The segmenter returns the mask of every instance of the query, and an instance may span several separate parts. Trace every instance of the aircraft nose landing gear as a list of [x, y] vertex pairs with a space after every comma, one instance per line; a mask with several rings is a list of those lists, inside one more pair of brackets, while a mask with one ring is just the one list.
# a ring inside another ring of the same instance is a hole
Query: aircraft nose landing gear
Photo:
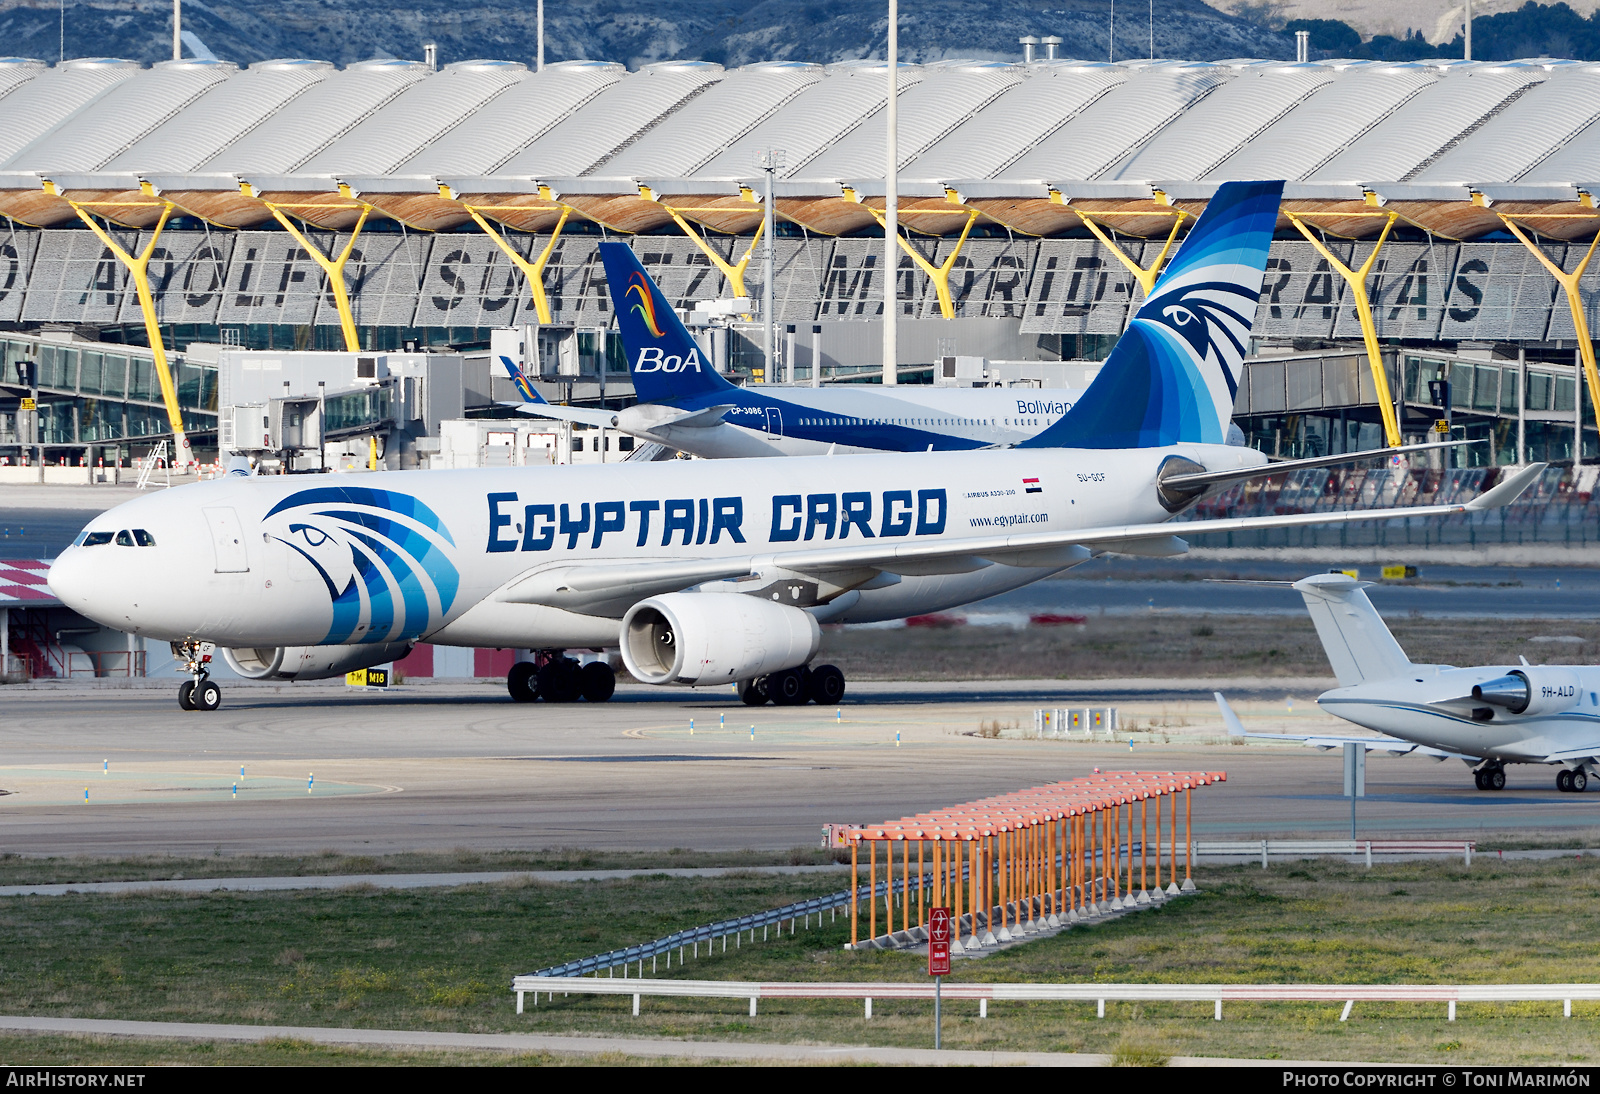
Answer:
[[181, 684], [178, 693], [178, 702], [181, 709], [188, 711], [216, 711], [221, 705], [221, 691], [219, 686], [209, 678], [209, 667], [216, 648], [214, 643], [191, 640], [180, 643], [175, 641], [172, 645], [175, 658], [183, 662], [192, 678]]

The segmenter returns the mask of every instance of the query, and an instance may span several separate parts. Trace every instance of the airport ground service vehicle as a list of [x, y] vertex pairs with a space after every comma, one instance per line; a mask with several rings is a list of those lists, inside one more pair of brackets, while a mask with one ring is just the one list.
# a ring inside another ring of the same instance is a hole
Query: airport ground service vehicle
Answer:
[[[65, 604], [106, 625], [195, 648], [210, 641], [246, 676], [317, 679], [400, 657], [415, 642], [534, 650], [507, 682], [518, 699], [609, 698], [610, 669], [578, 667], [565, 650], [618, 648], [630, 674], [647, 684], [737, 685], [748, 702], [834, 701], [845, 685], [837, 670], [809, 670], [824, 622], [877, 621], [939, 610], [1028, 584], [1106, 551], [1169, 556], [1187, 549], [1166, 521], [1210, 489], [1281, 468], [1253, 449], [1224, 443], [1283, 184], [1224, 184], [1082, 400], [1054, 426], [1010, 449], [445, 471], [408, 471], [313, 479], [228, 477], [129, 502], [96, 518], [52, 566], [49, 585]], [[1185, 524], [1185, 532], [1441, 515], [1505, 504], [1538, 476], [1533, 468], [1467, 504], [1201, 521]], [[647, 318], [666, 304], [646, 281], [631, 320], [639, 355], [671, 345], [675, 332]], [[221, 692], [193, 656], [195, 675], [181, 701], [214, 709]]]
[[1340, 574], [1316, 574], [1293, 584], [1302, 594], [1340, 686], [1317, 697], [1322, 709], [1383, 736], [1248, 734], [1220, 694], [1216, 696], [1231, 734], [1297, 740], [1325, 750], [1356, 741], [1370, 750], [1427, 755], [1438, 760], [1460, 758], [1472, 769], [1478, 790], [1503, 790], [1506, 764], [1555, 765], [1557, 790], [1582, 793], [1600, 764], [1600, 668], [1591, 666], [1531, 665], [1522, 657], [1520, 664], [1466, 667], [1412, 663], [1363, 591], [1371, 585]]

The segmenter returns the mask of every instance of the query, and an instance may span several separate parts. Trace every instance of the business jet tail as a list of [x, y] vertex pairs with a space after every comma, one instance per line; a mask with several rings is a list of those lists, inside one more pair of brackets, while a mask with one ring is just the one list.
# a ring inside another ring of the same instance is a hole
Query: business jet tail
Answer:
[[1065, 416], [1019, 447], [1062, 447], [1112, 449], [1163, 447], [1181, 442], [1226, 443], [1283, 188], [1282, 181], [1225, 183], [1221, 185], [1087, 390]]
[[1357, 581], [1342, 573], [1312, 575], [1294, 583], [1293, 587], [1301, 593], [1341, 688], [1400, 676], [1414, 667], [1364, 592], [1370, 583]]
[[640, 402], [659, 402], [705, 395], [724, 394], [736, 388], [719, 374], [687, 331], [670, 304], [627, 245], [606, 241], [599, 245], [612, 302], [615, 308], [635, 390]]

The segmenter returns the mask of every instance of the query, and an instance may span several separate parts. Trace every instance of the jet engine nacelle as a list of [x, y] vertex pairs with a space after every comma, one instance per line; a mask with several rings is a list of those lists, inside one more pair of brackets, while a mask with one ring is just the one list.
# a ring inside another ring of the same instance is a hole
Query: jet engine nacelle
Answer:
[[372, 645], [340, 645], [256, 648], [226, 648], [222, 651], [224, 660], [233, 671], [248, 679], [316, 680], [338, 677], [349, 672], [400, 659], [409, 653], [412, 644], [403, 642]]
[[620, 634], [621, 653], [627, 669], [637, 679], [650, 684], [707, 685], [752, 678], [805, 664], [820, 647], [821, 633], [816, 619], [804, 610], [737, 593], [674, 593], [646, 599], [633, 606], [623, 618]]
[[1527, 667], [1512, 671], [1509, 675], [1488, 681], [1473, 687], [1473, 697], [1507, 709], [1512, 713], [1532, 716], [1561, 713], [1577, 705], [1582, 690], [1576, 674], [1566, 669], [1539, 667]]

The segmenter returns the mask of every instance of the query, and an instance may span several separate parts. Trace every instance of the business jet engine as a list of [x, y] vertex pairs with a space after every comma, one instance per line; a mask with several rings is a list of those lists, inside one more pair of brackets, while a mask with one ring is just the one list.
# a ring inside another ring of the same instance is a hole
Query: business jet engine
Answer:
[[318, 680], [342, 676], [349, 672], [400, 659], [410, 653], [411, 643], [252, 648], [223, 648], [223, 659], [232, 670], [247, 679]]
[[1581, 693], [1579, 680], [1573, 672], [1563, 669], [1531, 666], [1511, 671], [1510, 675], [1493, 679], [1473, 687], [1472, 694], [1475, 699], [1505, 708], [1512, 713], [1532, 716], [1561, 713], [1577, 705]]
[[816, 654], [822, 638], [817, 620], [805, 610], [735, 593], [673, 593], [645, 599], [632, 607], [623, 618], [620, 630], [621, 654], [632, 676], [645, 683], [700, 686], [748, 679], [803, 665]]

